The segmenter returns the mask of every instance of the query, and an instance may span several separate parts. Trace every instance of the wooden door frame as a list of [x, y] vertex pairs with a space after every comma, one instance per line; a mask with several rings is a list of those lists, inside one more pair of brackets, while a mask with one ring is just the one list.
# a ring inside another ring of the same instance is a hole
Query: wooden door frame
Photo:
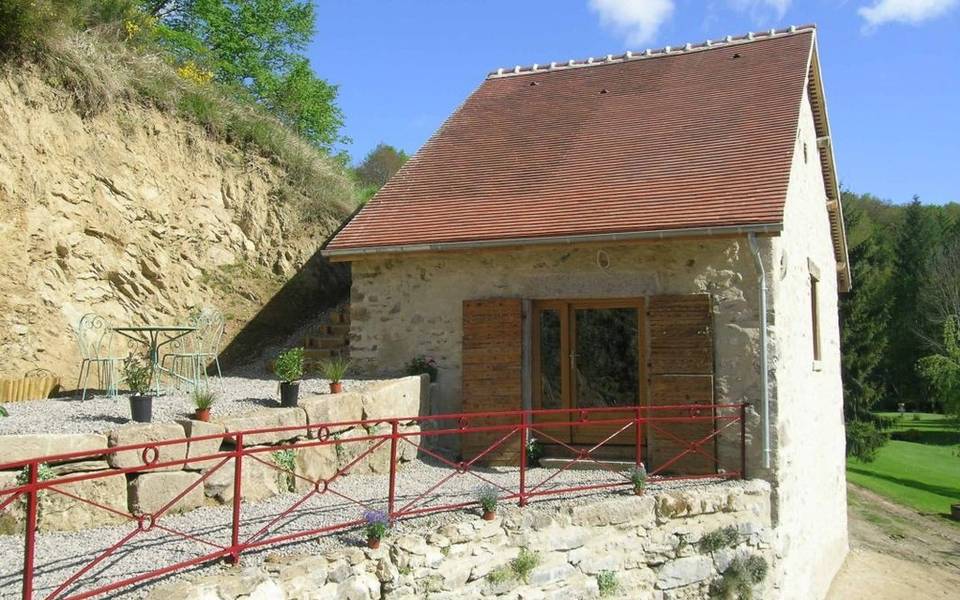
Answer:
[[[546, 310], [557, 310], [560, 316], [561, 362], [561, 408], [574, 408], [576, 383], [573, 379], [576, 363], [573, 353], [576, 331], [574, 311], [583, 309], [632, 308], [637, 310], [638, 378], [638, 388], [637, 406], [646, 406], [649, 402], [649, 383], [647, 377], [647, 366], [649, 358], [649, 350], [646, 312], [648, 301], [646, 296], [637, 297], [607, 298], [536, 299], [531, 301], [531, 382], [531, 406], [535, 409], [542, 408], [542, 394], [540, 365], [540, 329], [539, 324], [540, 314]], [[561, 436], [558, 430], [554, 429], [552, 435], [563, 441], [576, 444], [578, 437], [568, 431], [566, 437]]]

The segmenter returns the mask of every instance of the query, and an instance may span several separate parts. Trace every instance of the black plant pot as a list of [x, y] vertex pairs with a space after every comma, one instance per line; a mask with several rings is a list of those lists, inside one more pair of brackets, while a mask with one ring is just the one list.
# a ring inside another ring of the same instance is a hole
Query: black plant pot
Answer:
[[152, 404], [153, 396], [144, 394], [136, 394], [129, 397], [132, 420], [136, 422], [147, 423], [151, 421], [152, 415]]
[[298, 403], [299, 389], [300, 381], [296, 381], [294, 382], [281, 382], [280, 385], [281, 407], [296, 407]]

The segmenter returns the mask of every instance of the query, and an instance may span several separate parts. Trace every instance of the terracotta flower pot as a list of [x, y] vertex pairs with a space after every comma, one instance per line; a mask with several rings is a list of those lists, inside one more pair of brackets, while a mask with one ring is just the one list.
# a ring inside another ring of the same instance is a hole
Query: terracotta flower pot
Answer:
[[495, 520], [496, 516], [496, 512], [492, 511], [484, 510], [482, 514], [482, 516], [483, 520], [490, 521]]
[[643, 488], [634, 488], [634, 494], [638, 496], [643, 496], [645, 493], [645, 489]]
[[367, 540], [367, 544], [368, 548], [373, 549], [379, 549], [381, 540], [378, 538], [368, 538]]
[[342, 386], [342, 382], [330, 382], [329, 387], [330, 385], [330, 390], [331, 394], [337, 394], [341, 393], [343, 389]]
[[208, 422], [210, 418], [210, 409], [209, 408], [205, 409], [196, 409], [195, 412], [194, 418], [199, 421]]

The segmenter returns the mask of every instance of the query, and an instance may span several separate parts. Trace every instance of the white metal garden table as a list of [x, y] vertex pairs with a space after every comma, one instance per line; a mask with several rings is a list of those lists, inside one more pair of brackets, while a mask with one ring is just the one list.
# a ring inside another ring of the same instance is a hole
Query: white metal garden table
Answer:
[[160, 381], [162, 373], [166, 373], [185, 382], [194, 383], [190, 380], [169, 369], [164, 368], [160, 362], [159, 348], [164, 345], [175, 341], [188, 335], [196, 330], [196, 326], [184, 325], [147, 325], [143, 326], [128, 326], [112, 327], [113, 331], [127, 338], [146, 345], [149, 349], [149, 357], [153, 371], [152, 375], [155, 380], [156, 395], [160, 395]]

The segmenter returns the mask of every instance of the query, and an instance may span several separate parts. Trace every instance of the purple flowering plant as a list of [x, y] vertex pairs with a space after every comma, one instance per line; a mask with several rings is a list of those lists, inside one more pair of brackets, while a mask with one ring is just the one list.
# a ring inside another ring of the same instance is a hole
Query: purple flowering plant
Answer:
[[381, 511], [366, 511], [363, 516], [366, 523], [365, 528], [365, 532], [368, 539], [374, 539], [378, 540], [386, 535], [390, 527], [390, 523], [389, 518], [385, 512]]

